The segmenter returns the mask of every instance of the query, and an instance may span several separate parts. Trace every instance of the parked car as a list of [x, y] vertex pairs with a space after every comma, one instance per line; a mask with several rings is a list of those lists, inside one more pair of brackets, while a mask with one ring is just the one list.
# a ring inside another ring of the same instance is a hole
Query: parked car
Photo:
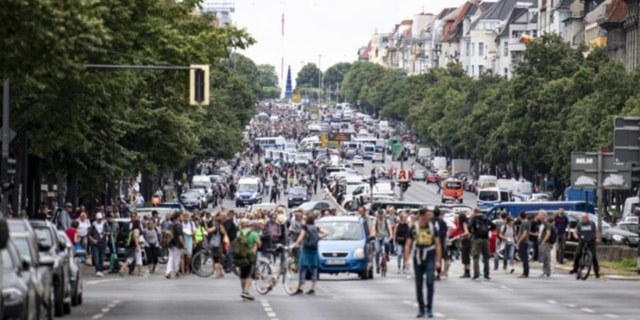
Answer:
[[2, 267], [2, 295], [1, 306], [4, 319], [37, 319], [38, 311], [37, 290], [32, 280], [32, 276], [29, 272], [31, 266], [26, 262], [22, 260], [13, 243], [9, 241], [4, 249], [1, 250], [3, 264]]
[[617, 225], [617, 227], [623, 230], [627, 231], [640, 235], [640, 229], [638, 224], [636, 223], [628, 223], [624, 222], [626, 223], [621, 223]]
[[308, 188], [296, 186], [298, 187], [292, 187], [289, 191], [287, 197], [288, 197], [288, 201], [287, 202], [288, 208], [291, 208], [297, 205], [301, 205], [301, 204], [310, 200], [308, 196], [307, 189]]
[[[602, 225], [602, 244], [607, 244], [626, 245], [632, 247], [637, 247], [640, 236], [635, 233], [627, 231], [621, 228], [612, 226], [603, 220]], [[569, 232], [565, 249], [565, 258], [572, 259], [577, 248], [578, 242], [573, 236], [573, 232], [581, 218], [583, 212], [571, 211], [564, 211], [569, 220]], [[589, 214], [589, 220], [597, 224], [597, 216], [593, 214]]]
[[189, 190], [181, 195], [181, 202], [184, 206], [186, 210], [202, 209], [204, 205], [205, 201], [203, 200], [203, 196], [200, 190]]
[[53, 319], [55, 311], [54, 306], [55, 299], [53, 287], [53, 282], [51, 269], [39, 262], [40, 257], [37, 247], [37, 242], [33, 234], [27, 233], [17, 233], [11, 231], [11, 240], [21, 259], [22, 263], [26, 263], [24, 272], [30, 280], [35, 288], [36, 293], [37, 311], [37, 319]]
[[384, 153], [383, 152], [379, 152], [375, 151], [371, 159], [372, 163], [379, 162], [384, 163], [385, 161], [384, 157]]
[[66, 243], [66, 250], [70, 258], [70, 262], [71, 272], [70, 276], [71, 288], [71, 302], [72, 306], [77, 306], [82, 304], [83, 300], [83, 286], [82, 282], [81, 271], [79, 267], [80, 263], [79, 259], [76, 256], [76, 252], [73, 244], [64, 231], [59, 230], [58, 233], [60, 241]]
[[432, 183], [438, 183], [440, 180], [440, 176], [435, 172], [429, 172], [429, 173], [426, 178], [426, 180], [427, 184]]
[[343, 216], [341, 217], [325, 217], [318, 220], [315, 224], [320, 228], [327, 231], [329, 235], [319, 241], [318, 247], [318, 251], [320, 262], [319, 272], [331, 274], [348, 273], [357, 273], [360, 279], [364, 280], [373, 278], [374, 271], [373, 252], [373, 236], [367, 238], [364, 224], [359, 217], [353, 216]]
[[49, 266], [52, 271], [53, 277], [55, 302], [54, 306], [55, 316], [61, 316], [71, 312], [70, 259], [66, 251], [66, 244], [60, 242], [57, 233], [56, 227], [50, 222], [46, 220], [29, 220], [34, 231], [38, 242], [38, 249], [40, 253], [40, 263]]

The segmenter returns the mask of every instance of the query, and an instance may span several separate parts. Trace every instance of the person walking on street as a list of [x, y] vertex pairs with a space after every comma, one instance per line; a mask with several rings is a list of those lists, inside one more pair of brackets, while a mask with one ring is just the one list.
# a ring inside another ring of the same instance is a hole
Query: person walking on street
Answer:
[[254, 272], [255, 260], [258, 249], [261, 245], [260, 237], [258, 232], [260, 225], [258, 221], [254, 220], [250, 222], [246, 219], [243, 219], [240, 224], [240, 229], [233, 244], [234, 250], [232, 254], [234, 264], [240, 268], [240, 281], [242, 292], [241, 297], [245, 300], [253, 301], [255, 299], [249, 292], [252, 283], [251, 279]]
[[[499, 255], [497, 251], [498, 251], [505, 246], [505, 245], [502, 238], [499, 233], [496, 242], [496, 252], [494, 255], [494, 271], [498, 270], [499, 266], [500, 259]], [[507, 214], [504, 210], [500, 215], [500, 219], [501, 221], [500, 225], [504, 227], [505, 226], [507, 225], [506, 218], [507, 218]], [[504, 269], [506, 269], [507, 260], [505, 258], [504, 261]], [[506, 256], [505, 252], [502, 256]]]
[[387, 219], [384, 210], [380, 209], [377, 213], [377, 217], [374, 223], [375, 237], [374, 248], [375, 246], [375, 256], [376, 272], [380, 274], [380, 260], [382, 253], [383, 245], [386, 253], [385, 258], [389, 261], [388, 255], [390, 251], [390, 245], [389, 241], [392, 237], [392, 229]]
[[515, 257], [514, 258], [515, 253], [516, 231], [514, 220], [512, 217], [508, 216], [506, 219], [506, 224], [502, 226], [498, 236], [501, 240], [503, 253], [503, 270], [507, 271], [507, 262], [510, 268], [509, 273], [514, 273]]
[[[433, 212], [423, 208], [419, 210], [417, 220], [409, 230], [406, 241], [404, 251], [405, 268], [410, 268], [412, 260], [414, 264], [416, 296], [418, 304], [418, 312], [417, 317], [422, 318], [426, 314], [429, 318], [433, 318], [433, 298], [435, 291], [434, 285], [436, 269], [440, 267], [440, 263], [442, 255], [440, 241], [439, 237], [432, 221]], [[425, 304], [423, 284], [426, 276], [426, 282], [427, 298]], [[413, 252], [413, 259], [410, 258], [411, 252]]]
[[293, 247], [299, 247], [302, 245], [299, 262], [299, 276], [300, 282], [299, 287], [295, 294], [296, 295], [302, 294], [303, 292], [307, 272], [311, 272], [311, 279], [312, 283], [310, 289], [307, 294], [312, 296], [315, 292], [315, 288], [318, 276], [318, 269], [320, 265], [318, 250], [318, 240], [327, 236], [329, 232], [314, 225], [316, 217], [312, 214], [306, 218], [306, 225], [303, 226], [300, 234]]
[[547, 223], [547, 214], [545, 210], [540, 210], [537, 215], [536, 219], [538, 224], [538, 246], [539, 258], [543, 265], [543, 272], [539, 277], [550, 277], [551, 269], [550, 263], [551, 257], [551, 246], [550, 242], [551, 238], [551, 232], [549, 223]]
[[464, 267], [464, 273], [460, 278], [470, 278], [470, 267], [471, 261], [470, 257], [471, 247], [471, 235], [469, 225], [469, 221], [465, 212], [461, 212], [458, 216], [458, 225], [460, 230], [461, 254], [461, 261]]
[[529, 241], [528, 243], [529, 229], [530, 229], [528, 220], [525, 212], [520, 212], [519, 216], [520, 224], [518, 232], [516, 239], [516, 246], [518, 250], [518, 254], [522, 263], [523, 271], [519, 278], [529, 278]]
[[568, 219], [564, 212], [564, 209], [559, 209], [555, 218], [555, 227], [557, 236], [556, 243], [556, 261], [560, 264], [564, 264], [564, 254], [566, 245], [567, 237], [567, 233]]
[[479, 272], [479, 261], [480, 255], [482, 255], [484, 271], [483, 275], [486, 280], [490, 280], [490, 271], [489, 258], [490, 260], [489, 234], [490, 230], [494, 230], [495, 226], [478, 208], [474, 208], [474, 215], [471, 220], [470, 227], [473, 238], [472, 248], [473, 262], [473, 280], [478, 279], [480, 275]]
[[93, 263], [95, 267], [97, 277], [104, 277], [103, 270], [103, 264], [105, 259], [105, 255], [107, 240], [111, 232], [109, 225], [104, 220], [103, 214], [99, 212], [96, 215], [96, 221], [92, 225], [89, 231], [89, 241], [90, 241]]
[[[437, 206], [434, 210], [434, 215], [433, 222], [436, 228], [437, 233], [440, 239], [440, 244], [441, 248], [440, 250], [441, 254], [441, 258], [445, 258], [445, 265], [447, 262], [446, 253], [445, 255], [446, 250], [445, 246], [448, 235], [448, 227], [446, 223], [441, 216], [441, 211]], [[438, 267], [437, 272], [436, 280], [440, 282], [441, 276], [448, 277], [448, 274], [442, 272], [442, 267]], [[440, 260], [440, 265], [442, 266], [442, 260]]]
[[398, 274], [406, 272], [403, 261], [404, 255], [404, 249], [407, 237], [409, 230], [409, 225], [407, 222], [407, 212], [402, 212], [399, 217], [399, 221], [394, 227], [393, 233], [394, 235], [394, 243], [396, 247]]
[[187, 248], [184, 239], [182, 225], [180, 221], [181, 214], [177, 212], [171, 216], [171, 223], [168, 230], [163, 235], [163, 241], [169, 241], [166, 243], [168, 250], [168, 260], [165, 275], [167, 279], [173, 279], [179, 276], [181, 257], [182, 250], [186, 250]]

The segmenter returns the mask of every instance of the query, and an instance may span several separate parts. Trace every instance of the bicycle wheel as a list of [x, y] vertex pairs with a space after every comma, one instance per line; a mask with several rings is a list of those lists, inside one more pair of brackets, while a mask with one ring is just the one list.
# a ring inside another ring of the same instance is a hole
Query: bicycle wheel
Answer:
[[300, 283], [299, 270], [297, 262], [293, 260], [289, 260], [284, 271], [283, 278], [283, 283], [285, 291], [288, 295], [294, 295], [297, 291], [299, 287]]
[[191, 262], [193, 273], [201, 277], [210, 277], [215, 271], [214, 267], [214, 263], [212, 257], [205, 251], [199, 251], [192, 259], [192, 264]]
[[582, 258], [581, 259], [582, 268], [580, 270], [580, 278], [585, 281], [588, 277], [590, 273], [592, 265], [592, 256], [590, 251], [586, 250], [583, 254]]
[[162, 247], [159, 249], [158, 256], [158, 263], [161, 264], [166, 264], [168, 261], [168, 248], [164, 247]]
[[258, 293], [262, 295], [266, 294], [271, 290], [272, 286], [271, 282], [272, 274], [271, 268], [268, 263], [269, 262], [263, 261], [258, 261], [255, 272], [254, 283], [255, 288]]

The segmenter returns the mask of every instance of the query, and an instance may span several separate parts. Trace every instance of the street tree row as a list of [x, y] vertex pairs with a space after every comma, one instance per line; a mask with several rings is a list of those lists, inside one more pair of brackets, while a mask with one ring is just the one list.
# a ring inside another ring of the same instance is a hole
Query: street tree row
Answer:
[[609, 59], [605, 48], [597, 48], [588, 52], [584, 47], [573, 49], [556, 35], [545, 35], [527, 45], [523, 61], [516, 66], [514, 77], [509, 80], [486, 72], [477, 79], [468, 77], [460, 65], [451, 64], [445, 68], [435, 68], [422, 75], [404, 77], [401, 72], [365, 62], [356, 62], [342, 83], [343, 92], [348, 100], [374, 112], [380, 112], [382, 117], [404, 121], [427, 143], [443, 147], [449, 155], [456, 157], [470, 157], [493, 167], [497, 165], [518, 170], [529, 179], [537, 174], [555, 177], [559, 187], [569, 181], [571, 151], [596, 151], [602, 148], [613, 149], [613, 117], [620, 115], [640, 115], [640, 94], [636, 89], [640, 84], [640, 70], [628, 73], [620, 61]]
[[[204, 158], [226, 158], [240, 150], [243, 127], [249, 122], [259, 98], [279, 97], [277, 78], [273, 66], [257, 66], [249, 59], [232, 51], [250, 46], [254, 41], [247, 32], [230, 26], [214, 27], [214, 15], [197, 13], [201, 1], [113, 0], [62, 0], [56, 1], [34, 0], [5, 0], [0, 15], [0, 76], [11, 80], [11, 126], [19, 135], [12, 145], [12, 156], [18, 159], [18, 172], [15, 185], [23, 184], [22, 208], [28, 206], [32, 213], [40, 203], [40, 183], [57, 183], [69, 201], [115, 198], [113, 182], [141, 174], [147, 178], [145, 188], [147, 196], [153, 180], [161, 174], [187, 167]], [[86, 64], [180, 66], [194, 64], [210, 64], [211, 104], [206, 107], [191, 107], [188, 102], [188, 72], [179, 70], [112, 70], [85, 68]], [[18, 190], [16, 186], [13, 197], [14, 209], [17, 204]]]

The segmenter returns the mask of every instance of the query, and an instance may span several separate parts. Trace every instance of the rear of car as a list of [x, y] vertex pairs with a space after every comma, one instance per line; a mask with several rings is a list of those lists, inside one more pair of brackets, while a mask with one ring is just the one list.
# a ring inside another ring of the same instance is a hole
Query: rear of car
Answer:
[[291, 208], [295, 206], [301, 205], [301, 204], [310, 200], [308, 197], [307, 189], [303, 187], [292, 187], [288, 193], [288, 208]]
[[442, 203], [445, 203], [447, 201], [459, 202], [462, 203], [463, 199], [463, 185], [461, 181], [456, 179], [446, 179], [442, 185]]
[[364, 280], [373, 278], [372, 242], [367, 239], [365, 227], [359, 217], [349, 216], [343, 216], [341, 217], [328, 217], [322, 218], [315, 223], [318, 227], [328, 232], [328, 236], [320, 240], [318, 255], [319, 253], [320, 265], [319, 272], [327, 274], [354, 273]]

